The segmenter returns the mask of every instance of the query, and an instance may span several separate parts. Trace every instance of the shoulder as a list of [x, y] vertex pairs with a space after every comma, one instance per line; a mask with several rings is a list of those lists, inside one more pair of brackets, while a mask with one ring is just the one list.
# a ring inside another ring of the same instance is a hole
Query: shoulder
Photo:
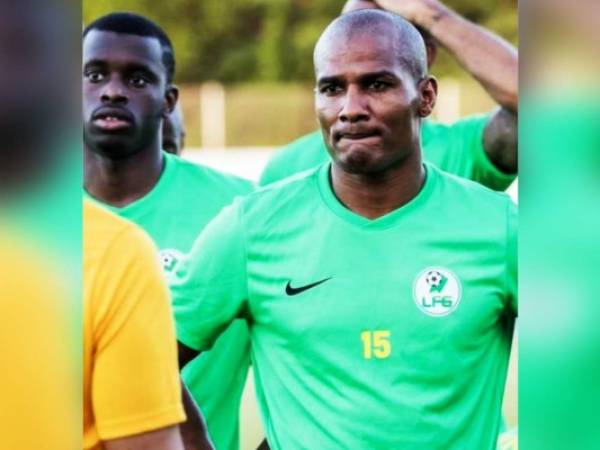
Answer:
[[480, 129], [482, 130], [489, 121], [491, 116], [491, 113], [481, 113], [467, 116], [450, 123], [443, 123], [430, 120], [424, 120], [422, 127], [424, 136], [431, 135], [433, 136], [444, 135], [455, 133], [461, 134], [469, 130], [476, 131]]
[[164, 155], [175, 169], [179, 178], [185, 178], [187, 184], [191, 187], [197, 185], [203, 188], [211, 187], [218, 188], [220, 192], [226, 191], [228, 193], [235, 195], [243, 195], [254, 190], [254, 185], [250, 180], [209, 167], [174, 155]]
[[142, 256], [147, 257], [152, 260], [155, 254], [154, 245], [149, 237], [141, 228], [109, 211], [91, 200], [84, 200], [83, 214], [84, 218], [84, 255], [85, 269], [90, 270], [99, 265], [102, 259], [102, 264], [110, 264], [115, 263], [119, 260], [126, 260], [133, 261]]
[[318, 130], [301, 137], [290, 143], [276, 150], [273, 156], [269, 161], [262, 174], [260, 184], [265, 185], [285, 178], [296, 173], [312, 168], [327, 160], [328, 156], [321, 132]]
[[265, 214], [270, 217], [285, 212], [289, 206], [298, 207], [305, 204], [305, 199], [317, 193], [315, 189], [319, 170], [323, 166], [319, 166], [314, 168], [303, 171], [281, 180], [260, 188], [248, 195], [242, 198], [238, 201], [242, 214], [246, 216], [256, 214]]
[[301, 137], [282, 147], [277, 151], [281, 154], [288, 152], [293, 151], [304, 148], [308, 145], [311, 146], [321, 146], [323, 142], [322, 135], [320, 130], [315, 131]]
[[108, 210], [95, 201], [86, 198], [83, 202], [84, 238], [84, 242], [86, 247], [93, 245], [97, 246], [100, 244], [107, 246], [122, 234], [133, 230], [135, 226], [131, 223]]
[[460, 208], [467, 208], [474, 212], [496, 212], [499, 214], [506, 214], [511, 210], [516, 210], [516, 206], [508, 194], [490, 189], [477, 182], [445, 172], [433, 165], [428, 164], [427, 168], [437, 179], [438, 193], [444, 200], [450, 202], [449, 207]]

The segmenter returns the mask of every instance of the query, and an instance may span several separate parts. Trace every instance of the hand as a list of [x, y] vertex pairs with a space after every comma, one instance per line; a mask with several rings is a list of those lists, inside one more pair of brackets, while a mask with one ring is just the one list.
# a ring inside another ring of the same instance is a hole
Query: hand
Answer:
[[347, 0], [341, 12], [344, 13], [361, 9], [370, 9], [374, 8], [377, 9], [381, 8], [376, 4], [374, 0]]
[[397, 14], [414, 24], [418, 25], [424, 28], [429, 29], [433, 24], [447, 8], [437, 0], [376, 0], [377, 5], [383, 9]]

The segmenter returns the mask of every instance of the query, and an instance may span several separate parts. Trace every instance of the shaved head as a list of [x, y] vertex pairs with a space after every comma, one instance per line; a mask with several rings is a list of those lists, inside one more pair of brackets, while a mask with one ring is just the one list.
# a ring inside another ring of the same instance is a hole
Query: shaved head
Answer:
[[339, 48], [339, 42], [348, 42], [363, 35], [376, 36], [393, 36], [393, 45], [390, 51], [395, 53], [398, 60], [413, 77], [417, 83], [428, 74], [427, 63], [427, 53], [424, 41], [417, 29], [409, 22], [397, 15], [385, 11], [374, 9], [362, 9], [343, 14], [332, 22], [323, 33], [317, 42], [314, 53], [314, 61], [315, 71], [318, 72], [320, 63], [323, 57], [329, 56]]

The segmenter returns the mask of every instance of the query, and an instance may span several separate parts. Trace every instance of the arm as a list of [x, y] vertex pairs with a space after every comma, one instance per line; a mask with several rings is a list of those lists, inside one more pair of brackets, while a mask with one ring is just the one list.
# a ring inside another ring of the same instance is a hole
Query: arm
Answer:
[[140, 434], [112, 440], [104, 441], [103, 445], [106, 450], [184, 450], [184, 448], [178, 425]]
[[90, 291], [90, 308], [94, 308], [94, 360], [91, 384], [91, 402], [97, 430], [104, 447], [113, 450], [161, 449], [183, 450], [183, 445], [177, 424], [185, 419], [179, 382], [175, 336], [169, 295], [162, 271], [157, 261], [155, 248], [147, 236], [132, 226], [121, 233], [104, 255], [96, 280]]
[[180, 427], [185, 450], [215, 450], [208, 435], [205, 422], [197, 405], [187, 387], [182, 380], [182, 399], [187, 418], [186, 422], [182, 423]]
[[377, 5], [403, 16], [408, 20], [426, 30], [435, 40], [449, 51], [467, 72], [471, 74], [500, 106], [500, 110], [492, 115], [484, 133], [484, 149], [490, 161], [504, 173], [513, 174], [517, 172], [518, 166], [517, 118], [518, 104], [518, 55], [516, 49], [502, 38], [462, 17], [436, 0], [377, 0]]
[[501, 171], [507, 174], [515, 174], [518, 170], [518, 122], [516, 114], [504, 108], [498, 108], [492, 115], [484, 130], [483, 142], [483, 146], [487, 156], [492, 163]]
[[[200, 350], [209, 349], [220, 334], [238, 315], [244, 304], [247, 297], [246, 291], [245, 258], [242, 234], [239, 228], [237, 211], [231, 206], [224, 209], [203, 231], [197, 239], [189, 255], [182, 261], [178, 277], [171, 283], [171, 289], [178, 336], [178, 353], [179, 367], [182, 368], [200, 354]], [[184, 385], [183, 402], [188, 419], [182, 426], [182, 432], [187, 450], [212, 449], [210, 446], [194, 447], [205, 434], [206, 427], [192, 397]]]
[[219, 215], [208, 224], [196, 240], [189, 254], [181, 261], [177, 278], [170, 284], [179, 345], [178, 355], [181, 368], [197, 355], [200, 350], [208, 350], [221, 333], [245, 310], [247, 294], [246, 262], [244, 236], [239, 217], [238, 201], [223, 209]]
[[502, 38], [487, 30], [469, 21], [436, 0], [377, 0], [378, 4], [383, 8], [398, 14], [429, 32], [436, 41], [450, 52], [467, 72], [473, 76], [499, 105], [511, 111], [516, 112], [518, 108], [518, 55], [516, 49]]
[[[213, 448], [210, 442], [204, 421], [201, 413], [189, 390], [183, 381], [181, 382], [182, 392], [182, 399], [187, 419], [181, 426], [181, 431], [186, 450], [212, 450]], [[178, 341], [178, 355], [180, 370], [192, 360], [199, 356], [200, 352], [194, 350]]]

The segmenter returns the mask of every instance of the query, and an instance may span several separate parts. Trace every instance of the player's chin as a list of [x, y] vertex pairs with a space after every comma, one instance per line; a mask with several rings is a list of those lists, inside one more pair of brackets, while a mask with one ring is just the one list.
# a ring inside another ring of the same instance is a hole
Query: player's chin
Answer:
[[356, 174], [369, 174], [377, 172], [380, 164], [378, 162], [380, 158], [378, 149], [363, 147], [357, 147], [343, 150], [338, 153], [338, 161], [340, 165], [347, 173]]
[[95, 136], [91, 141], [88, 147], [94, 152], [110, 158], [122, 158], [132, 154], [132, 148], [136, 148], [135, 142], [129, 136], [109, 135], [103, 135], [101, 136]]

